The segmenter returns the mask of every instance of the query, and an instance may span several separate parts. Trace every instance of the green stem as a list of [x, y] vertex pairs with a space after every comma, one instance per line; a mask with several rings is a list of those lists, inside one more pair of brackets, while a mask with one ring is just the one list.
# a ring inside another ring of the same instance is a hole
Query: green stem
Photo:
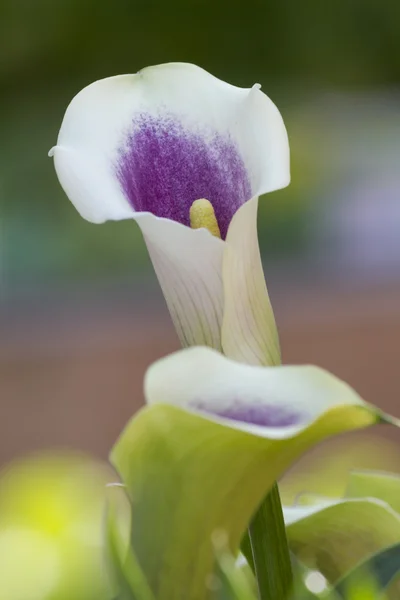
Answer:
[[249, 534], [254, 562], [255, 572], [258, 584], [260, 600], [286, 600], [291, 592], [293, 579], [291, 563], [278, 487], [276, 483], [259, 508], [252, 521], [249, 528]]

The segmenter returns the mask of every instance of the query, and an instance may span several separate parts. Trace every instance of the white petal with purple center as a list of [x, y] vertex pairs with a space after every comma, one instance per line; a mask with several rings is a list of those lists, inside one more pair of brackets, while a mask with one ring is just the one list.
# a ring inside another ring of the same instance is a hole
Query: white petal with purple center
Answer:
[[155, 363], [147, 373], [145, 381], [145, 392], [148, 403], [161, 403], [175, 405], [220, 423], [269, 439], [283, 439], [296, 435], [328, 411], [346, 405], [359, 407], [368, 411], [368, 406], [347, 384], [320, 368], [308, 366], [258, 367], [235, 362], [208, 348], [192, 348], [174, 354]]
[[222, 81], [193, 65], [181, 63], [171, 63], [145, 69], [134, 75], [123, 75], [98, 81], [85, 88], [73, 99], [66, 112], [56, 145], [52, 152], [60, 181], [71, 200], [84, 217], [95, 222], [111, 219], [129, 218], [135, 212], [147, 212], [189, 225], [189, 207], [197, 198], [207, 198], [213, 205], [224, 238], [230, 221], [240, 205], [252, 197], [287, 185], [289, 181], [289, 154], [286, 130], [278, 110], [258, 86], [248, 89], [238, 88]]
[[[255, 196], [287, 185], [289, 181], [289, 149], [286, 131], [279, 111], [257, 85], [247, 89], [238, 88], [216, 78], [200, 68], [190, 64], [172, 63], [144, 69], [135, 75], [122, 75], [101, 80], [89, 85], [74, 98], [67, 109], [56, 145], [51, 151], [60, 182], [70, 199], [84, 218], [97, 223], [110, 219], [135, 219], [140, 226], [182, 345], [204, 344], [221, 350], [221, 331], [223, 318], [225, 323], [227, 354], [256, 363], [274, 363], [277, 355], [275, 328], [261, 269], [257, 265], [258, 244], [249, 238], [248, 252], [240, 253], [247, 243], [242, 238], [256, 235], [256, 210], [240, 212], [241, 206]], [[194, 231], [188, 228], [191, 203], [201, 198], [207, 198], [213, 206], [222, 238], [226, 237], [233, 216], [238, 210], [238, 218], [230, 242], [235, 251], [226, 262], [227, 286], [222, 281], [224, 243], [204, 231]], [[242, 272], [248, 269], [252, 285], [249, 294], [238, 296], [239, 302], [236, 307], [234, 297], [241, 286], [228, 271], [230, 262], [234, 265], [236, 259]], [[250, 303], [252, 324], [246, 329], [243, 318], [235, 324], [235, 317], [242, 316]], [[264, 316], [270, 320], [264, 332]], [[254, 335], [256, 339], [246, 342], [245, 337]], [[226, 299], [227, 316], [223, 317]], [[253, 319], [263, 315], [261, 322]]]

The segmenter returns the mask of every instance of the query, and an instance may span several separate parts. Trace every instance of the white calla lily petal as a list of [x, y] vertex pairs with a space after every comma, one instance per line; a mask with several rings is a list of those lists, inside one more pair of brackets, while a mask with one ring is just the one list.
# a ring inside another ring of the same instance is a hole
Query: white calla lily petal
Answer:
[[355, 418], [367, 422], [376, 417], [376, 409], [364, 403], [360, 396], [345, 383], [322, 369], [310, 366], [261, 367], [242, 364], [227, 358], [212, 349], [199, 347], [180, 351], [155, 363], [147, 372], [145, 380], [145, 394], [149, 404], [158, 403], [175, 405], [219, 423], [269, 439], [285, 439], [298, 434], [328, 412], [335, 423], [335, 409], [350, 408], [349, 414], [358, 416], [349, 417], [349, 427], [354, 426], [350, 421]]
[[60, 181], [71, 200], [84, 217], [95, 222], [130, 217], [133, 211], [147, 211], [188, 224], [189, 209], [194, 200], [205, 197], [212, 202], [224, 238], [231, 218], [238, 207], [253, 196], [287, 185], [289, 181], [289, 151], [286, 131], [279, 110], [257, 86], [246, 90], [223, 82], [197, 66], [181, 63], [171, 63], [145, 69], [134, 75], [123, 75], [100, 80], [88, 86], [73, 99], [66, 112], [56, 145], [52, 152]]
[[51, 149], [49, 155], [54, 157], [54, 163], [57, 174], [64, 190], [83, 218], [94, 223], [102, 223], [109, 219], [118, 220], [132, 218], [135, 214], [133, 209], [124, 195], [117, 181], [112, 172], [107, 177], [99, 176], [100, 173], [106, 173], [111, 170], [107, 156], [93, 155], [82, 150], [66, 146], [57, 146]]
[[254, 198], [241, 207], [234, 216], [229, 227], [225, 246], [223, 263], [224, 309], [222, 332], [222, 347], [225, 355], [247, 364], [264, 365], [280, 365], [280, 354], [279, 339], [274, 316], [265, 281], [258, 243], [257, 228], [257, 217], [258, 199]]
[[156, 217], [148, 213], [140, 213], [135, 217], [142, 231], [145, 241], [179, 338], [184, 347], [198, 344], [210, 346], [219, 349], [223, 304], [223, 292], [221, 274], [221, 269], [224, 241], [212, 236], [206, 229], [192, 230], [176, 222]]
[[[83, 89], [70, 103], [61, 126], [57, 144], [51, 151], [60, 182], [70, 199], [84, 218], [97, 223], [110, 219], [136, 219], [143, 233], [178, 334], [183, 345], [202, 344], [221, 349], [221, 332], [224, 303], [222, 276], [223, 243], [203, 231], [195, 232], [177, 225], [190, 225], [190, 209], [194, 201], [205, 198], [210, 201], [222, 239], [226, 237], [232, 218], [241, 207], [229, 233], [232, 250], [224, 260], [226, 276], [225, 346], [228, 354], [253, 363], [273, 363], [279, 361], [279, 352], [272, 312], [264, 284], [256, 237], [256, 199], [247, 210], [245, 204], [259, 194], [283, 187], [289, 183], [289, 148], [286, 130], [279, 111], [258, 85], [244, 89], [225, 83], [195, 65], [180, 63], [171, 63], [144, 69], [135, 75], [123, 75], [100, 80]], [[245, 327], [244, 313], [249, 309], [250, 325]], [[234, 281], [233, 272], [237, 268], [241, 282]], [[249, 291], [242, 290], [242, 284], [249, 285]]]

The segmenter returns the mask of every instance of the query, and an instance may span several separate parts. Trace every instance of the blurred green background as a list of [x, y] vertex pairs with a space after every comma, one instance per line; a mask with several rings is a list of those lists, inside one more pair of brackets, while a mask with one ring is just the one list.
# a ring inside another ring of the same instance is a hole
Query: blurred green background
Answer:
[[[261, 205], [260, 234], [262, 249], [268, 261], [325, 266], [337, 248], [347, 247], [337, 232], [344, 215], [330, 217], [331, 206], [345, 195], [355, 196], [360, 181], [380, 181], [398, 170], [400, 123], [399, 97], [400, 69], [400, 4], [395, 0], [303, 0], [211, 0], [0, 0], [0, 223], [1, 291], [4, 298], [42, 285], [124, 279], [136, 271], [147, 272], [148, 263], [139, 231], [129, 223], [111, 223], [96, 227], [82, 221], [61, 190], [47, 152], [55, 143], [64, 111], [74, 94], [93, 80], [114, 74], [134, 72], [145, 66], [170, 61], [192, 61], [235, 85], [248, 86], [259, 81], [283, 113], [289, 132], [292, 150], [292, 184], [288, 189], [269, 195]], [[393, 264], [393, 253], [400, 254], [399, 244], [377, 261]], [[386, 192], [384, 184], [375, 191], [380, 196]], [[365, 236], [361, 223], [361, 245]], [[394, 214], [400, 227], [399, 211]]]

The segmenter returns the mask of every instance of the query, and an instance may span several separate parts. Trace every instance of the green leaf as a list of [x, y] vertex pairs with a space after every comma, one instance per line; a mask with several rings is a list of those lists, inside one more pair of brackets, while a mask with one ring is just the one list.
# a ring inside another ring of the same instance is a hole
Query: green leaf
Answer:
[[367, 498], [332, 500], [314, 496], [303, 495], [298, 500], [308, 504], [284, 508], [289, 546], [298, 559], [308, 567], [320, 571], [330, 583], [334, 583], [366, 557], [388, 545], [400, 541], [400, 517], [385, 503], [379, 500]]
[[129, 502], [121, 486], [116, 485], [108, 487], [108, 500], [106, 514], [106, 552], [111, 573], [110, 573], [113, 585], [118, 591], [117, 600], [155, 600], [151, 590], [133, 552], [129, 542], [130, 518], [130, 507]]
[[[234, 557], [230, 552], [228, 546], [228, 541], [225, 532], [220, 532], [216, 531], [212, 538], [216, 556], [217, 566], [215, 579], [216, 583], [216, 591], [212, 596], [217, 600], [257, 600], [257, 588], [255, 582], [254, 577], [251, 572], [246, 574], [245, 568], [247, 565], [240, 567]], [[253, 585], [251, 585], [249, 574], [253, 577]]]
[[275, 483], [254, 516], [249, 527], [249, 533], [260, 600], [275, 600], [275, 598], [287, 598], [289, 593], [292, 589], [293, 579], [290, 556], [287, 541], [281, 503], [277, 484]]
[[321, 439], [342, 429], [365, 425], [374, 418], [356, 407], [345, 406], [325, 415], [289, 439], [266, 439], [213, 422], [175, 407], [164, 405], [156, 405], [144, 409], [129, 423], [111, 455], [111, 459], [126, 484], [132, 504], [132, 528], [131, 537], [134, 550], [157, 599], [172, 598], [196, 599], [206, 597], [206, 578], [212, 573], [214, 563], [211, 539], [214, 529], [224, 529], [227, 533], [231, 550], [235, 552], [254, 511], [274, 482], [301, 453]]
[[241, 551], [253, 573], [255, 573], [255, 568], [253, 555], [252, 550], [251, 543], [248, 531], [247, 529], [242, 539], [240, 547]]
[[396, 474], [376, 471], [360, 470], [350, 472], [348, 484], [346, 491], [346, 497], [368, 497], [381, 499], [389, 504], [396, 512], [400, 513], [400, 477]]
[[[388, 587], [400, 574], [400, 542], [375, 554], [359, 564], [336, 584], [335, 589], [343, 598], [352, 600], [349, 594], [367, 579], [371, 582], [370, 587], [375, 586], [376, 591], [380, 596]], [[363, 600], [367, 600], [367, 596], [363, 596]]]

